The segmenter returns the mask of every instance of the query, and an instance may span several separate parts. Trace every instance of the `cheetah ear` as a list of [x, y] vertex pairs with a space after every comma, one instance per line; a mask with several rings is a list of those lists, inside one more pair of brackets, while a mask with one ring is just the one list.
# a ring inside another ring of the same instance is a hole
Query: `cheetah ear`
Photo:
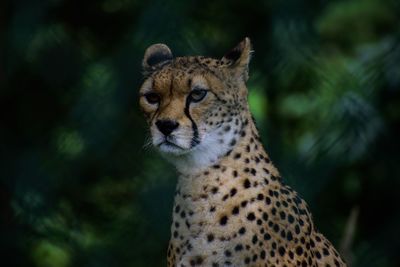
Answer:
[[155, 70], [172, 61], [173, 57], [172, 53], [170, 49], [167, 45], [163, 44], [154, 44], [152, 45], [146, 49], [142, 63], [142, 66], [145, 73], [150, 73]]
[[225, 55], [222, 59], [223, 63], [227, 64], [230, 68], [234, 69], [234, 75], [238, 75], [244, 79], [244, 81], [247, 81], [248, 77], [248, 67], [251, 57], [252, 50], [250, 39], [247, 37], [243, 40], [235, 47], [227, 53]]

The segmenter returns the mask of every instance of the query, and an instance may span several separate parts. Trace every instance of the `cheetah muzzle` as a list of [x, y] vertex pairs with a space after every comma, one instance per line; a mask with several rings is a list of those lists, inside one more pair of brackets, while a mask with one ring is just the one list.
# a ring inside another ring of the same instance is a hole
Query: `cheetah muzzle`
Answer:
[[346, 266], [333, 246], [314, 226], [311, 214], [305, 202], [289, 187], [283, 183], [277, 170], [273, 165], [263, 147], [249, 110], [246, 85], [251, 51], [250, 39], [246, 38], [220, 60], [201, 56], [173, 57], [171, 50], [165, 44], [154, 44], [146, 50], [142, 64], [145, 78], [140, 90], [140, 105], [149, 125], [153, 145], [170, 161], [175, 165], [179, 173], [173, 211], [172, 235], [168, 249], [168, 267], [213, 266]]

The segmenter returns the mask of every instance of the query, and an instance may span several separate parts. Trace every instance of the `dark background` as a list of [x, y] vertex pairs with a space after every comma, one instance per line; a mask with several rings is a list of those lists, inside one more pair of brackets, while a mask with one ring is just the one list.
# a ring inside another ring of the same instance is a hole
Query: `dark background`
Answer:
[[206, 55], [218, 58], [247, 35], [252, 39], [255, 52], [250, 68], [249, 100], [267, 150], [287, 183], [296, 189], [309, 203], [317, 226], [336, 246], [341, 248], [352, 266], [400, 266], [400, 196], [400, 140], [400, 0], [345, 0], [339, 1], [317, 0], [223, 1], [49, 0], [13, 1], [0, 1], [0, 238], [1, 266], [67, 267], [72, 266], [102, 267], [109, 266], [165, 266], [166, 250], [169, 237], [170, 214], [176, 178], [172, 167], [165, 163], [155, 152], [142, 147], [149, 135], [138, 107], [137, 92], [142, 81], [141, 60], [145, 49], [153, 43], [162, 42], [170, 46], [175, 55]]

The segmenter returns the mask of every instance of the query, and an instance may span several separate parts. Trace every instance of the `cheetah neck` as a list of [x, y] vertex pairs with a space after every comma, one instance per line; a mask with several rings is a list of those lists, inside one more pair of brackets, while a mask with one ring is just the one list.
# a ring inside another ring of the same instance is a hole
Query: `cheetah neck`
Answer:
[[[245, 134], [240, 136], [236, 144], [214, 163], [204, 168], [198, 169], [191, 173], [183, 173], [179, 176], [175, 195], [173, 221], [177, 222], [182, 220], [182, 216], [188, 215], [187, 221], [189, 228], [178, 233], [185, 238], [195, 239], [199, 236], [202, 236], [207, 229], [209, 230], [224, 223], [225, 215], [231, 214], [233, 207], [243, 205], [267, 190], [278, 190], [281, 186], [278, 172], [272, 164], [259, 139], [255, 125], [250, 116], [243, 119], [245, 127], [243, 129]], [[203, 251], [209, 249], [200, 245], [196, 246]], [[257, 203], [255, 201], [250, 205], [262, 205], [263, 202]], [[235, 231], [228, 227], [223, 231]], [[172, 235], [176, 230], [172, 226]], [[236, 224], [231, 224], [232, 228]], [[221, 234], [222, 237], [227, 234]]]
[[[241, 183], [241, 179], [231, 179], [236, 175], [241, 176], [245, 175], [256, 176], [256, 173], [263, 173], [268, 179], [278, 177], [279, 173], [270, 160], [260, 140], [257, 129], [250, 114], [241, 118], [240, 130], [237, 135], [231, 133], [224, 136], [228, 144], [222, 147], [217, 143], [212, 143], [195, 156], [187, 158], [183, 160], [177, 160], [174, 162], [180, 174], [178, 185], [178, 189], [182, 194], [186, 194], [196, 198], [196, 196], [200, 198], [204, 192], [204, 188], [213, 185], [217, 186], [232, 185], [232, 183]], [[211, 172], [219, 175], [210, 176]], [[235, 144], [231, 146], [233, 140], [235, 140]], [[219, 152], [214, 152], [216, 147]], [[278, 184], [279, 181], [271, 182]]]

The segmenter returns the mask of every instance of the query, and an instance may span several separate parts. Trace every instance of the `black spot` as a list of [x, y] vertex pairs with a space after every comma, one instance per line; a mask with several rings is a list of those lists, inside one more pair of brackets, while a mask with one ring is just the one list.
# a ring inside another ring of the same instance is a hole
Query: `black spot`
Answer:
[[239, 207], [237, 206], [235, 206], [232, 211], [233, 216], [234, 215], [237, 215], [239, 212]]
[[232, 150], [232, 149], [228, 151], [225, 155], [225, 156], [229, 156], [231, 154]]
[[239, 232], [239, 234], [243, 235], [246, 231], [245, 227], [241, 227], [238, 232]]
[[214, 235], [210, 233], [210, 234], [207, 235], [207, 238], [208, 242], [212, 242], [214, 239]]
[[280, 189], [280, 192], [283, 194], [287, 194], [285, 195], [289, 194], [289, 191], [285, 189]]
[[274, 206], [271, 210], [272, 215], [276, 215], [276, 213], [277, 211], [275, 207]]
[[255, 220], [255, 216], [253, 212], [249, 212], [251, 213], [248, 213], [247, 218], [250, 222], [251, 221]]
[[230, 192], [230, 196], [232, 197], [237, 193], [237, 189], [236, 188], [232, 188]]
[[220, 225], [226, 225], [228, 219], [227, 216], [223, 216], [220, 220]]
[[242, 156], [241, 155], [240, 153], [236, 153], [234, 156], [234, 159], [238, 159]]
[[178, 204], [175, 208], [175, 213], [179, 213], [180, 209], [180, 207]]
[[236, 250], [234, 251], [239, 251], [243, 250], [243, 245], [241, 244], [237, 244], [239, 245], [236, 245], [234, 249]]
[[282, 247], [279, 247], [278, 251], [281, 256], [283, 256], [285, 253], [285, 248], [281, 246]]
[[251, 185], [249, 180], [247, 179], [246, 179], [243, 184], [244, 188], [248, 189]]
[[300, 229], [299, 225], [295, 225], [295, 232], [297, 235], [300, 234]]
[[303, 254], [303, 250], [301, 246], [297, 246], [299, 247], [296, 247], [296, 254], [300, 256], [301, 255]]
[[271, 239], [271, 235], [267, 233], [265, 233], [264, 236], [264, 240], [270, 240]]
[[275, 257], [275, 252], [276, 251], [272, 250], [270, 252], [271, 257]]
[[286, 239], [289, 241], [291, 241], [293, 238], [292, 234], [289, 230], [286, 236]]
[[282, 238], [285, 238], [286, 237], [286, 233], [283, 229], [280, 234]]

